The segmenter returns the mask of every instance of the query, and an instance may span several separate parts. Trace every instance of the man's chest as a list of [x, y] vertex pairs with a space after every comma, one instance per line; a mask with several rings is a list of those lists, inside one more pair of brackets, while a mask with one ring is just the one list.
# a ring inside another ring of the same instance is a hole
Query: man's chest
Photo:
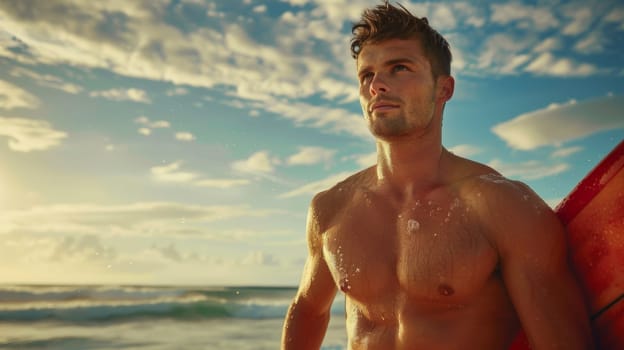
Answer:
[[399, 207], [381, 206], [373, 201], [355, 203], [347, 207], [324, 234], [324, 255], [334, 279], [341, 290], [356, 299], [369, 300], [399, 292], [411, 298], [428, 302], [436, 300], [458, 301], [478, 292], [491, 275], [497, 265], [497, 254], [481, 233], [478, 222], [468, 208], [459, 199], [438, 201], [413, 201]]

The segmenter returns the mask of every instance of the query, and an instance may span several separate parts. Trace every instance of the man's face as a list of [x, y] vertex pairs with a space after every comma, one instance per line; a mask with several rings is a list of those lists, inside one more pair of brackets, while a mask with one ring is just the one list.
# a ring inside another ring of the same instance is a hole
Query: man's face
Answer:
[[403, 136], [417, 129], [426, 130], [437, 115], [441, 116], [443, 104], [446, 100], [440, 102], [438, 85], [432, 74], [432, 67], [423, 50], [418, 39], [391, 39], [377, 43], [370, 43], [364, 46], [357, 60], [357, 70], [359, 82], [360, 103], [371, 132], [377, 137]]

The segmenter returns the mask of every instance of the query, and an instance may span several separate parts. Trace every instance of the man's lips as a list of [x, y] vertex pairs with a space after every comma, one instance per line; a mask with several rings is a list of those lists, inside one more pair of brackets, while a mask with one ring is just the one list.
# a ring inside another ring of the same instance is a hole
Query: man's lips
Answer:
[[398, 104], [392, 102], [386, 101], [378, 101], [373, 103], [372, 103], [369, 108], [369, 112], [380, 111], [384, 111], [396, 108], [398, 107]]

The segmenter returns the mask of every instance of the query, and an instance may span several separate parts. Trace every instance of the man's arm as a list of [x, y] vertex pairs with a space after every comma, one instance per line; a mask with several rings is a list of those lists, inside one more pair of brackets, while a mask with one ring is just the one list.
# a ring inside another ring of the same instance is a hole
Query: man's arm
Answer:
[[308, 215], [306, 233], [308, 245], [308, 255], [298, 291], [286, 315], [282, 337], [282, 350], [294, 349], [298, 350], [313, 349], [318, 350], [321, 346], [329, 321], [332, 302], [337, 292], [336, 285], [323, 257], [322, 244], [321, 213], [325, 208], [319, 207], [319, 197], [318, 194], [312, 202]]
[[490, 214], [495, 228], [494, 241], [499, 251], [504, 282], [532, 348], [536, 350], [549, 349], [593, 349], [593, 342], [586, 305], [577, 282], [571, 271], [567, 257], [567, 246], [564, 227], [551, 209], [532, 191], [524, 184], [511, 182], [502, 188], [490, 205]]

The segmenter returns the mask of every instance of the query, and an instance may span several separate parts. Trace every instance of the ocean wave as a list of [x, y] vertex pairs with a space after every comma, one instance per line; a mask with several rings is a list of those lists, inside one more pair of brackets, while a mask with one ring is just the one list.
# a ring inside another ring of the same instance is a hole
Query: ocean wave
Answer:
[[[66, 322], [120, 322], [142, 318], [155, 319], [195, 320], [223, 318], [252, 319], [279, 319], [283, 318], [295, 292], [293, 288], [260, 288], [256, 287], [236, 288], [178, 288], [120, 287], [1, 287], [0, 292], [0, 321], [15, 322], [55, 321]], [[332, 313], [341, 313], [343, 309], [339, 306], [332, 309]]]

